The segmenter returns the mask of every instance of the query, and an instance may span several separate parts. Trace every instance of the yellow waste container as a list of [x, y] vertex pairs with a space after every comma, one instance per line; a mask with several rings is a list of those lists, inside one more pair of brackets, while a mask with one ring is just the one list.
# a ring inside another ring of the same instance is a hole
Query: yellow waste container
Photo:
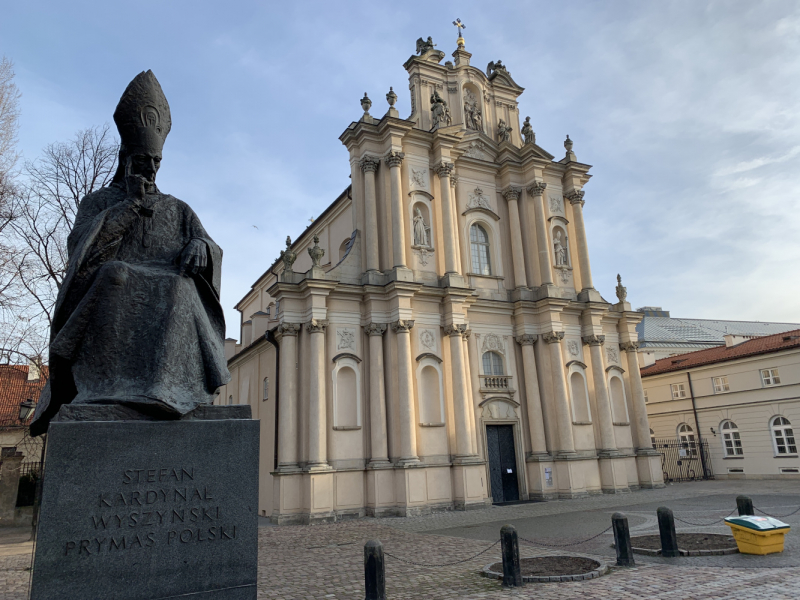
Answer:
[[764, 555], [783, 552], [784, 548], [784, 536], [790, 529], [789, 525], [771, 517], [748, 516], [726, 518], [725, 522], [731, 529], [740, 552], [745, 554]]

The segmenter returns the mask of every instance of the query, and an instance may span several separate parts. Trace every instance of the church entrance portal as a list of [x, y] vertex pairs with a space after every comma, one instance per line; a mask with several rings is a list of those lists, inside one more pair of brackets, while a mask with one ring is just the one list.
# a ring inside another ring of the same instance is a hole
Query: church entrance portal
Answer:
[[519, 500], [519, 494], [517, 472], [517, 465], [514, 440], [513, 425], [487, 425], [487, 446], [489, 462], [492, 497], [494, 503], [510, 502]]

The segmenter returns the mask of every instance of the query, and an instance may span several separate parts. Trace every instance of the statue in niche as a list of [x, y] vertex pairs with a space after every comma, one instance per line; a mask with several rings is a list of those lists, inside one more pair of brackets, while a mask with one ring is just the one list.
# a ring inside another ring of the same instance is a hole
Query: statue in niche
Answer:
[[556, 232], [554, 243], [555, 258], [556, 262], [556, 266], [567, 266], [568, 262], [567, 257], [567, 253], [566, 242], [562, 240], [562, 234], [560, 230]]
[[416, 46], [416, 53], [419, 55], [423, 55], [429, 51], [433, 50], [437, 44], [433, 44], [432, 37], [428, 36], [427, 41], [421, 37], [417, 39]]
[[434, 92], [430, 99], [433, 128], [436, 128], [440, 126], [449, 126], [451, 123], [451, 116], [446, 101], [444, 101], [435, 89]]
[[422, 247], [430, 247], [428, 241], [429, 239], [428, 234], [430, 227], [426, 226], [420, 207], [415, 207], [415, 215], [413, 219], [414, 245]]
[[470, 130], [482, 131], [482, 118], [480, 108], [478, 102], [478, 98], [469, 89], [465, 89], [464, 111], [466, 128]]
[[507, 142], [510, 140], [511, 128], [505, 124], [507, 123], [503, 120], [505, 119], [500, 119], [498, 125], [498, 142]]
[[50, 334], [50, 377], [40, 397], [30, 429], [34, 436], [45, 432], [62, 404], [107, 404], [126, 407], [132, 419], [143, 415], [164, 419], [176, 419], [199, 406], [212, 404], [216, 390], [231, 380], [224, 354], [224, 316], [219, 300], [222, 251], [205, 231], [199, 219], [186, 203], [160, 191], [156, 183], [164, 143], [171, 127], [170, 107], [159, 83], [151, 71], [138, 74], [125, 90], [113, 115], [121, 140], [118, 167], [111, 184], [82, 198], [67, 244], [69, 264], [55, 304]]
[[528, 116], [525, 120], [523, 125], [521, 129], [521, 134], [523, 138], [524, 145], [535, 144], [535, 134], [530, 123], [530, 117]]

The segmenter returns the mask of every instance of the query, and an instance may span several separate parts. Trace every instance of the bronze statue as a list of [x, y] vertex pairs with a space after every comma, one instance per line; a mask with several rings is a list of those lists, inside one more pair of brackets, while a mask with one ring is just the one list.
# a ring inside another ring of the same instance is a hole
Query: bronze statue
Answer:
[[62, 404], [120, 404], [156, 418], [178, 418], [202, 404], [211, 404], [216, 389], [230, 380], [223, 349], [225, 323], [219, 300], [222, 251], [208, 235], [189, 205], [159, 190], [155, 182], [171, 120], [169, 106], [158, 81], [150, 70], [137, 75], [126, 89], [113, 115], [121, 138], [118, 169], [110, 185], [83, 197], [68, 242], [69, 266], [55, 305], [50, 342], [50, 379], [41, 396], [30, 428], [33, 435], [43, 434]]

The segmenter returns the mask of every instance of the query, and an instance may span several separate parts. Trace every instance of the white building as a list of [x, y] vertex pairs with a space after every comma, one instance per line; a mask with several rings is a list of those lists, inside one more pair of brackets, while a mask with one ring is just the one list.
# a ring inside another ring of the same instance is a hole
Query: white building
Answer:
[[260, 512], [278, 522], [307, 522], [365, 515], [403, 515], [528, 498], [568, 498], [663, 485], [658, 455], [652, 448], [637, 360], [636, 325], [641, 318], [624, 300], [612, 306], [593, 288], [583, 210], [590, 166], [578, 161], [568, 138], [560, 160], [536, 144], [530, 124], [520, 128], [518, 98], [523, 91], [502, 64], [490, 63], [487, 73], [471, 65], [462, 37], [451, 61], [443, 63], [444, 53], [424, 45], [407, 62], [412, 114], [401, 119], [390, 92], [384, 117], [371, 116], [372, 101], [362, 98], [363, 115], [339, 137], [349, 152], [352, 183], [253, 285], [237, 306], [242, 315], [242, 345], [227, 341], [232, 382], [221, 391], [219, 403], [249, 403], [262, 426]]

